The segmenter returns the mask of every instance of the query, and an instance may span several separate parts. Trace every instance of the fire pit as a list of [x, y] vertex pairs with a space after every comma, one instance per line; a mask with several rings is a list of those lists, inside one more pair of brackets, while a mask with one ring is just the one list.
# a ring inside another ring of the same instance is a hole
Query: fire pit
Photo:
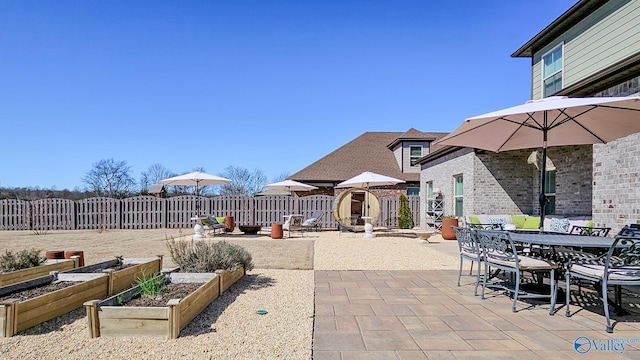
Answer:
[[246, 235], [255, 235], [260, 231], [261, 227], [260, 225], [241, 225], [239, 226], [238, 226], [240, 230], [241, 231]]

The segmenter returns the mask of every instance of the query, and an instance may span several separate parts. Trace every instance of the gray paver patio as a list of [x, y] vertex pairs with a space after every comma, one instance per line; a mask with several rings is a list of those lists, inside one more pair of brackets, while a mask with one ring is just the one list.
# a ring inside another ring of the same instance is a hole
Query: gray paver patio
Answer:
[[517, 313], [511, 312], [511, 299], [499, 291], [488, 291], [485, 301], [473, 295], [473, 281], [471, 277], [463, 278], [463, 286], [456, 286], [457, 271], [445, 270], [427, 271], [315, 271], [315, 303], [316, 311], [313, 340], [313, 356], [314, 360], [389, 359], [579, 359], [597, 358], [618, 359], [640, 359], [640, 344], [628, 344], [623, 354], [592, 349], [584, 355], [574, 350], [574, 342], [581, 336], [592, 340], [631, 339], [640, 338], [640, 317], [627, 316], [616, 326], [613, 335], [604, 332], [604, 318], [597, 308], [585, 310], [576, 305], [572, 306], [573, 315], [567, 319], [564, 314], [563, 298], [559, 299], [558, 309], [554, 316], [549, 315], [549, 304], [519, 302]]

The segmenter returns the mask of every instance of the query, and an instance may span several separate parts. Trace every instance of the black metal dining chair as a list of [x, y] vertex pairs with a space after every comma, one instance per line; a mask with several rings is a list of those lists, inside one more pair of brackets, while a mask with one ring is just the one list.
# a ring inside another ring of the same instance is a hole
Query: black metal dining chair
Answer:
[[566, 280], [566, 316], [571, 316], [570, 307], [570, 288], [572, 278], [590, 281], [601, 285], [600, 297], [603, 303], [604, 312], [606, 319], [606, 330], [609, 334], [613, 332], [609, 311], [608, 287], [614, 285], [615, 293], [614, 305], [621, 307], [621, 285], [640, 285], [640, 229], [626, 226], [615, 238], [607, 253], [600, 258], [578, 259], [570, 259], [565, 272]]
[[[555, 271], [559, 268], [557, 264], [551, 261], [524, 255], [519, 253], [514, 242], [511, 238], [509, 232], [489, 230], [476, 230], [477, 240], [481, 247], [482, 254], [485, 270], [481, 298], [485, 299], [485, 290], [488, 284], [490, 267], [511, 273], [515, 281], [513, 283], [505, 280], [503, 288], [513, 296], [512, 311], [516, 313], [516, 306], [518, 299], [533, 298], [549, 298], [551, 304], [550, 315], [554, 315], [557, 289], [557, 280], [555, 276]], [[521, 285], [523, 272], [528, 272], [536, 274], [549, 272], [550, 288], [550, 294], [541, 294], [526, 292], [522, 290]]]

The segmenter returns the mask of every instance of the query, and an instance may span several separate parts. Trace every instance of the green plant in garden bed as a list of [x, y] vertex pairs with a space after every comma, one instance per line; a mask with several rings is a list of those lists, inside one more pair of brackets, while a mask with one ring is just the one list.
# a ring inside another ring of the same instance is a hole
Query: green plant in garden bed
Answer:
[[174, 262], [180, 267], [181, 271], [188, 272], [213, 272], [220, 269], [225, 270], [235, 270], [240, 267], [244, 267], [246, 271], [253, 270], [253, 263], [251, 254], [245, 249], [239, 245], [228, 243], [224, 241], [211, 243], [202, 240], [196, 241], [177, 241], [172, 238], [166, 241], [170, 254]]
[[154, 297], [160, 295], [166, 286], [164, 277], [157, 274], [151, 274], [147, 275], [143, 273], [140, 278], [137, 279], [137, 283], [140, 287], [141, 292], [143, 296]]
[[39, 266], [43, 264], [47, 259], [41, 255], [42, 250], [32, 248], [19, 251], [16, 255], [10, 251], [6, 250], [4, 254], [0, 255], [0, 272], [6, 272], [19, 270]]

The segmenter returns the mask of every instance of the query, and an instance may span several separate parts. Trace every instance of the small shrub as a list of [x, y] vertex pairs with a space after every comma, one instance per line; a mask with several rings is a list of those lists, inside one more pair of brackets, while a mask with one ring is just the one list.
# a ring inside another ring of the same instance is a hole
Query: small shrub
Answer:
[[16, 255], [10, 251], [6, 250], [4, 255], [0, 255], [0, 272], [6, 272], [19, 270], [39, 266], [43, 264], [47, 259], [41, 255], [42, 250], [32, 248], [19, 251]]
[[230, 270], [234, 270], [241, 267], [248, 271], [253, 269], [253, 263], [251, 254], [247, 251], [242, 246], [228, 243], [224, 241], [212, 243], [208, 243], [204, 241], [176, 241], [172, 238], [166, 242], [173, 261], [185, 272], [213, 272], [219, 269]]
[[137, 279], [137, 285], [139, 285], [143, 296], [154, 297], [160, 295], [166, 286], [164, 277], [157, 274], [151, 274], [147, 275], [143, 273], [140, 278]]
[[404, 194], [400, 194], [400, 202], [398, 218], [399, 222], [399, 229], [409, 229], [413, 228], [414, 224], [410, 207], [407, 198]]

